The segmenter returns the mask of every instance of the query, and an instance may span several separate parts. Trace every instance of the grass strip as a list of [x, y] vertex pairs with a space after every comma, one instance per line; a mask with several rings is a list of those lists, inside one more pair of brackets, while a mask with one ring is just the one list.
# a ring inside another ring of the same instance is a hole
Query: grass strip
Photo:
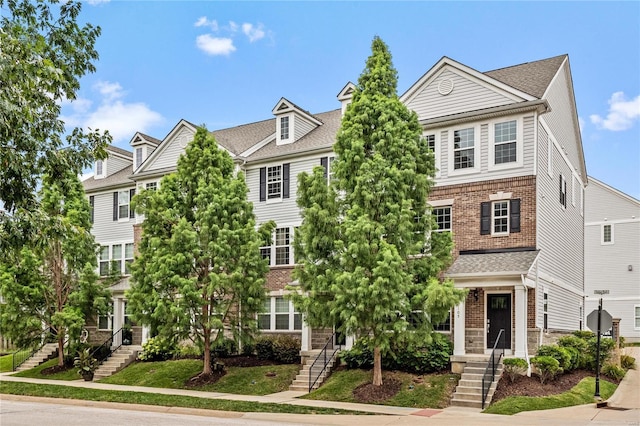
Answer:
[[98, 401], [163, 406], [241, 412], [262, 412], [300, 414], [326, 414], [361, 415], [370, 413], [338, 409], [300, 406], [288, 404], [265, 403], [203, 398], [175, 395], [168, 395], [126, 391], [110, 391], [93, 389], [79, 388], [68, 386], [10, 382], [0, 382], [0, 393], [6, 394], [68, 399]]
[[56, 366], [58, 363], [58, 358], [53, 358], [31, 369], [23, 371], [13, 374], [13, 376], [19, 377], [34, 378], [54, 380], [60, 380], [71, 381], [81, 379], [81, 376], [77, 373], [78, 369], [74, 367], [67, 370], [48, 375], [43, 375], [42, 371], [47, 368]]
[[[528, 411], [552, 409], [594, 403], [595, 378], [589, 377], [583, 379], [569, 391], [564, 393], [543, 397], [512, 396], [503, 399], [493, 404], [484, 411], [483, 413], [511, 415], [524, 411]], [[614, 392], [617, 387], [617, 385], [602, 379], [600, 382], [600, 395], [603, 400], [608, 399]]]

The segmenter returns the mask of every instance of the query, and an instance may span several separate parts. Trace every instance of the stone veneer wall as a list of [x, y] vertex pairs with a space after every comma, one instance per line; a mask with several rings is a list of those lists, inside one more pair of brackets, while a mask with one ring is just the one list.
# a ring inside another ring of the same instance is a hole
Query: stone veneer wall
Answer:
[[[454, 237], [454, 258], [458, 255], [460, 251], [484, 249], [499, 249], [521, 247], [536, 247], [536, 176], [525, 176], [481, 182], [477, 182], [455, 185], [434, 187], [429, 197], [432, 201], [454, 199], [452, 207], [452, 229]], [[507, 236], [494, 237], [480, 234], [480, 213], [481, 203], [490, 201], [489, 196], [500, 191], [506, 193], [511, 192], [513, 199], [521, 199], [521, 231]]]

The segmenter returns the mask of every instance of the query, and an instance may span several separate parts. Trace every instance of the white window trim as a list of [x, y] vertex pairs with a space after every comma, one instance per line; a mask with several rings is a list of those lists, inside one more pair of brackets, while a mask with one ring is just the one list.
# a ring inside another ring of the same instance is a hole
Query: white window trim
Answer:
[[453, 232], [453, 212], [452, 205], [443, 205], [439, 206], [432, 206], [431, 211], [432, 215], [435, 214], [433, 210], [438, 209], [444, 209], [448, 208], [449, 209], [449, 213], [450, 221], [449, 219], [450, 228], [448, 229], [433, 229], [433, 232]]
[[[293, 247], [295, 228], [300, 225], [277, 225], [273, 231], [271, 235], [271, 244], [268, 246], [261, 246], [260, 249], [269, 248], [270, 250], [270, 256], [269, 267], [290, 267], [294, 265], [294, 247]], [[286, 247], [284, 246], [276, 246], [276, 229], [282, 229], [287, 227], [289, 230], [289, 262], [286, 264], [276, 264], [276, 252], [278, 247]]]
[[[276, 123], [276, 145], [281, 145], [293, 143], [295, 138], [295, 133], [294, 122], [295, 122], [293, 113], [288, 113], [277, 116]], [[282, 139], [281, 134], [282, 127], [281, 122], [282, 124], [281, 118], [288, 118], [288, 139]]]
[[108, 251], [109, 255], [108, 262], [110, 268], [113, 261], [113, 246], [121, 246], [120, 270], [121, 276], [131, 276], [125, 273], [126, 266], [125, 265], [125, 259], [135, 259], [135, 245], [134, 248], [134, 258], [126, 258], [126, 244], [134, 244], [134, 241], [117, 241], [113, 242], [104, 243], [100, 244], [100, 251], [98, 254], [98, 265], [97, 272], [100, 277], [105, 277], [105, 275], [100, 275], [100, 262], [102, 247], [109, 247]]
[[[501, 200], [491, 201], [491, 236], [508, 236], [510, 233], [510, 202], [505, 199], [499, 199]], [[506, 217], [507, 221], [507, 232], [495, 232], [495, 210], [494, 206], [498, 203], [506, 203], [507, 211]]]
[[[266, 333], [300, 332], [301, 332], [303, 326], [301, 317], [301, 329], [294, 329], [295, 319], [295, 315], [301, 312], [296, 311], [292, 301], [285, 298], [283, 294], [278, 294], [276, 295], [270, 295], [268, 296], [270, 303], [270, 309], [268, 313], [261, 313], [257, 315], [269, 315], [270, 319], [270, 324], [269, 329], [260, 329], [261, 332]], [[289, 308], [288, 313], [289, 321], [289, 325], [288, 329], [276, 329], [276, 315], [283, 315], [286, 313], [276, 313], [276, 298], [282, 298], [288, 302]]]
[[149, 185], [155, 184], [155, 190], [158, 190], [159, 188], [160, 183], [157, 181], [149, 181], [151, 182], [146, 182], [143, 189], [149, 189]]
[[[452, 128], [448, 130], [448, 168], [449, 176], [454, 176], [471, 174], [480, 172], [480, 163], [481, 157], [480, 152], [481, 146], [481, 126], [478, 124], [474, 125], [463, 125]], [[455, 169], [455, 158], [454, 137], [455, 131], [468, 129], [473, 127], [474, 131], [474, 166], [469, 168]]]
[[441, 151], [441, 130], [432, 130], [423, 132], [423, 136], [426, 138], [427, 136], [434, 135], [434, 163], [436, 170], [435, 177], [438, 178], [441, 176], [441, 160], [442, 156]]
[[[284, 163], [280, 163], [276, 164], [268, 165], [267, 164], [265, 174], [265, 193], [266, 199], [265, 201], [267, 204], [272, 203], [281, 203], [283, 200], [283, 185], [284, 187], [283, 171], [284, 167], [283, 166]], [[269, 168], [276, 168], [280, 166], [280, 193], [279, 197], [275, 197], [271, 198], [269, 196]]]
[[[601, 225], [601, 237], [600, 239], [601, 245], [614, 245], [615, 241], [614, 240], [614, 224], [612, 223], [605, 223]], [[605, 227], [606, 227], [609, 226], [611, 231], [611, 241], [607, 242], [605, 240]]]
[[[131, 211], [131, 193], [129, 189], [125, 189], [127, 190], [118, 190], [118, 222], [128, 222], [131, 218], [130, 219]], [[122, 217], [120, 215], [120, 207], [126, 205], [120, 203], [120, 194], [122, 193], [126, 193], [128, 200], [126, 204], [128, 207], [127, 211], [127, 215]]]
[[327, 185], [329, 186], [334, 178], [334, 173], [332, 170], [332, 166], [336, 159], [335, 155], [331, 155], [327, 156]]
[[[107, 158], [103, 160], [96, 160], [94, 164], [94, 179], [102, 179], [106, 177], [107, 162]], [[97, 163], [101, 161], [102, 163], [102, 173], [100, 174], [97, 173], [97, 168], [98, 170]]]
[[[491, 171], [518, 168], [523, 166], [523, 153], [524, 149], [523, 132], [523, 118], [521, 117], [504, 119], [504, 118], [497, 120], [493, 120], [488, 123], [488, 130], [489, 160], [488, 169]], [[516, 124], [516, 161], [507, 163], [495, 164], [495, 124], [510, 122], [515, 120]]]
[[[139, 168], [144, 161], [145, 159], [145, 154], [146, 148], [143, 144], [143, 146], [140, 146], [134, 147], [134, 154], [133, 158], [134, 162], [133, 169], [135, 170]], [[140, 150], [140, 161], [138, 161], [138, 150]]]
[[637, 326], [636, 323], [636, 319], [640, 317], [636, 315], [636, 309], [640, 308], [640, 304], [636, 304], [635, 306], [634, 304], [633, 318], [634, 316], [634, 330], [640, 330], [640, 326]]

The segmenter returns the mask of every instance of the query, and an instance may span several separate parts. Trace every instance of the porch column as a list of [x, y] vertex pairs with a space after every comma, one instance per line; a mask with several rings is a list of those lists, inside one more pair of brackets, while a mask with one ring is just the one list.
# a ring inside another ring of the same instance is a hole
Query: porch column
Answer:
[[465, 355], [465, 301], [464, 301], [454, 307], [454, 355]]
[[[114, 333], [118, 331], [123, 327], [124, 315], [124, 304], [122, 298], [114, 298], [114, 308], [113, 317], [112, 332]], [[122, 343], [122, 333], [118, 333], [114, 338], [112, 345], [115, 346], [120, 346]]]
[[345, 336], [345, 350], [349, 350], [352, 349], [353, 346], [355, 341], [355, 336], [351, 334], [349, 334]]
[[515, 351], [514, 353], [515, 357], [526, 358], [527, 321], [527, 298], [525, 290], [522, 286], [516, 286], [515, 291]]
[[143, 325], [141, 331], [141, 345], [145, 343], [149, 338], [150, 331], [150, 327], [146, 325]]
[[303, 313], [302, 320], [303, 318], [303, 323], [301, 332], [301, 351], [306, 351], [310, 350], [311, 344], [310, 346], [311, 338], [311, 330], [309, 326], [306, 322], [306, 319], [304, 314]]

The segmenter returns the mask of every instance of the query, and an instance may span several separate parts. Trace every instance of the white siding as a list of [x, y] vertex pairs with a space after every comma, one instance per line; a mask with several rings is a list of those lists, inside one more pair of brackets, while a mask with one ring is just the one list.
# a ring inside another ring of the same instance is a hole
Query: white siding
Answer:
[[165, 142], [165, 146], [159, 148], [163, 150], [157, 154], [159, 154], [150, 164], [145, 166], [145, 171], [167, 168], [171, 167], [176, 168], [178, 160], [180, 156], [185, 150], [186, 144], [192, 141], [194, 134], [190, 129], [183, 128], [175, 134], [175, 136], [170, 140]]
[[[449, 69], [445, 69], [427, 85], [421, 89], [406, 106], [415, 111], [421, 119], [426, 119], [509, 104], [515, 103], [514, 101], [490, 87], [468, 76], [453, 72]], [[451, 79], [454, 85], [452, 92], [444, 96], [437, 91], [441, 80]]]
[[[94, 223], [91, 231], [95, 238], [98, 244], [105, 245], [114, 242], [119, 242], [128, 241], [133, 242], [133, 226], [136, 218], [122, 221], [113, 221], [113, 192], [118, 191], [114, 189], [111, 191], [93, 194], [94, 198]], [[133, 189], [133, 184], [131, 187], [118, 189], [118, 190]]]
[[294, 141], [296, 141], [303, 137], [317, 126], [307, 120], [296, 114], [295, 116], [294, 133], [295, 131], [294, 137]]
[[109, 176], [121, 170], [126, 167], [130, 166], [133, 163], [120, 157], [117, 157], [111, 154], [108, 158], [106, 162], [107, 169], [106, 172], [106, 176]]
[[[554, 146], [552, 150], [553, 160], [553, 177], [549, 176], [547, 172], [547, 147], [550, 140], [543, 126], [539, 126], [539, 139], [537, 185], [537, 246], [541, 251], [539, 259], [539, 267], [541, 272], [550, 276], [582, 293], [584, 276], [583, 271], [584, 254], [583, 239], [584, 227], [579, 202], [574, 207], [571, 203], [571, 170]], [[560, 173], [567, 178], [567, 203], [566, 210], [559, 202], [559, 185]]]

